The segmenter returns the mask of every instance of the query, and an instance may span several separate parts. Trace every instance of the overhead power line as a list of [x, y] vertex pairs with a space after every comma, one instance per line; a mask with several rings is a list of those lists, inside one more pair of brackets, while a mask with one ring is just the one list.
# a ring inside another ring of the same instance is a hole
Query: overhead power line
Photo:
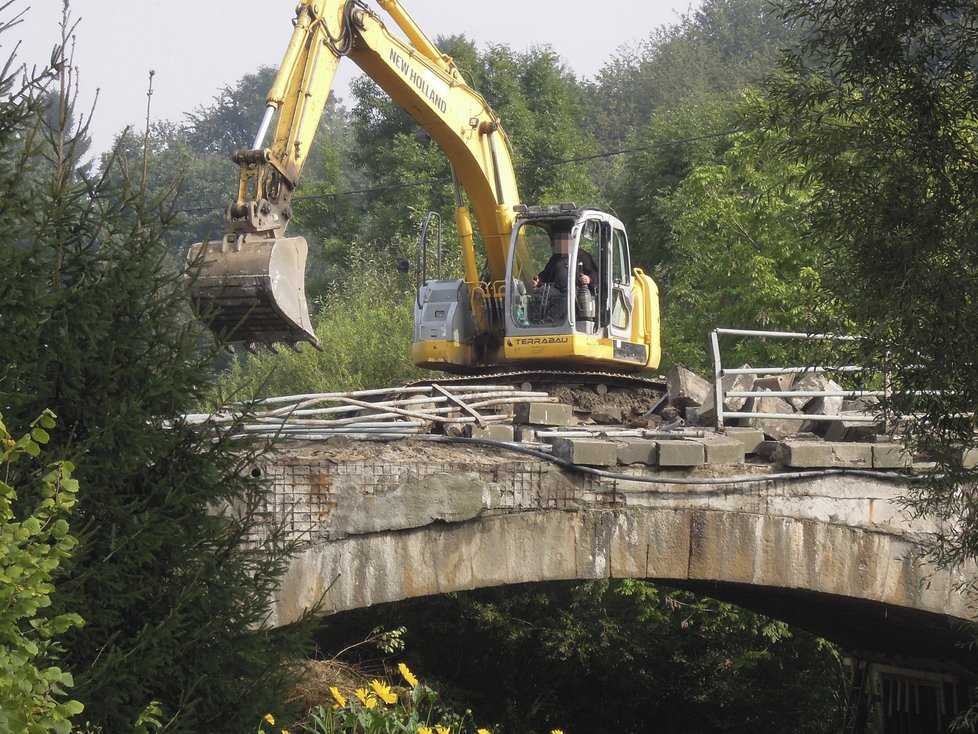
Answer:
[[[729, 136], [754, 129], [741, 127], [724, 131], [654, 143], [649, 145], [622, 149], [589, 155], [544, 162], [525, 166], [525, 170], [535, 170], [588, 161], [612, 158], [618, 156], [648, 152], [658, 149]], [[387, 184], [358, 189], [327, 193], [296, 196], [293, 201], [302, 201], [328, 199], [344, 196], [352, 196], [411, 188], [444, 184], [453, 182], [450, 176], [422, 181]], [[197, 213], [224, 209], [225, 205], [188, 208], [175, 210], [175, 213]]]

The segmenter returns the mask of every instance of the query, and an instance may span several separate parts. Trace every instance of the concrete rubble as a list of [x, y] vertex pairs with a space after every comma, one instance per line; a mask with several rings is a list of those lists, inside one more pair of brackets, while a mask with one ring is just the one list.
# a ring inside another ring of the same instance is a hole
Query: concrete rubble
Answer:
[[[588, 395], [562, 396], [562, 402], [516, 405], [512, 423], [466, 427], [466, 435], [501, 443], [518, 442], [552, 454], [563, 462], [608, 470], [635, 471], [644, 466], [683, 471], [706, 471], [706, 467], [770, 463], [793, 469], [842, 468], [854, 469], [909, 470], [914, 458], [908, 455], [898, 439], [885, 433], [875, 417], [875, 399], [847, 400], [841, 395], [811, 395], [818, 392], [843, 393], [846, 388], [821, 373], [757, 376], [748, 373], [723, 376], [724, 416], [722, 430], [717, 428], [714, 382], [682, 366], [674, 365], [664, 378], [665, 395], [649, 397], [647, 404], [625, 406], [610, 399], [607, 384], [583, 389]], [[756, 392], [754, 396], [726, 396], [727, 392]], [[752, 416], [727, 417], [728, 413], [748, 413]], [[831, 415], [838, 421], [824, 420]]]

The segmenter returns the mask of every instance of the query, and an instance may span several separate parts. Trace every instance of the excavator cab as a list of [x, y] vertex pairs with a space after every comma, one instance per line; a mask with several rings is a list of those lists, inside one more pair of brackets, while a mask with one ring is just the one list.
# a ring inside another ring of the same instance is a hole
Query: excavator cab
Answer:
[[640, 269], [631, 270], [627, 236], [623, 224], [614, 216], [591, 208], [578, 209], [570, 204], [553, 207], [518, 207], [507, 270], [505, 361], [510, 362], [552, 362], [575, 366], [603, 364], [626, 370], [655, 368], [659, 363], [658, 303], [656, 286]]

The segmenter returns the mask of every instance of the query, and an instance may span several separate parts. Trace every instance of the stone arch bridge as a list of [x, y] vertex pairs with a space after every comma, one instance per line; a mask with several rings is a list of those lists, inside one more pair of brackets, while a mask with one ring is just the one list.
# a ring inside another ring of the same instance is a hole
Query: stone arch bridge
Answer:
[[320, 442], [284, 442], [260, 470], [270, 478], [274, 490], [267, 510], [272, 522], [281, 523], [303, 544], [274, 599], [273, 623], [286, 624], [315, 606], [325, 614], [428, 595], [525, 582], [609, 578], [650, 579], [727, 600], [815, 632], [868, 660], [975, 675], [974, 663], [961, 647], [976, 617], [973, 601], [961, 586], [974, 576], [975, 569], [937, 570], [927, 560], [923, 544], [937, 528], [926, 520], [909, 518], [898, 503], [907, 486], [880, 473], [836, 471], [788, 473], [771, 464], [746, 464], [690, 470], [645, 467], [597, 474], [557, 465], [534, 455], [476, 442], [438, 443], [412, 438], [386, 442], [356, 442], [344, 437]]

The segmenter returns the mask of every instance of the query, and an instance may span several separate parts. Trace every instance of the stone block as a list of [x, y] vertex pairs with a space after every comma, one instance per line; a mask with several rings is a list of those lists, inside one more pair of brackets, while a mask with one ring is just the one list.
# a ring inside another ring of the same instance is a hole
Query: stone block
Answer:
[[762, 431], [756, 428], [742, 427], [726, 427], [724, 433], [729, 438], [737, 440], [741, 442], [744, 448], [744, 454], [750, 454], [755, 453], [759, 445], [764, 439], [764, 435]]
[[[841, 396], [825, 396], [819, 397], [811, 398], [804, 408], [804, 413], [819, 415], [839, 415], [842, 409], [843, 399]], [[831, 380], [826, 380], [824, 390], [829, 391], [843, 391], [842, 386]]]
[[516, 422], [526, 424], [549, 426], [566, 426], [575, 424], [571, 406], [561, 403], [521, 403], [516, 406], [515, 417]]
[[871, 445], [873, 468], [882, 469], [897, 469], [908, 468], [912, 466], [912, 455], [899, 443], [879, 443]]
[[618, 424], [622, 422], [622, 408], [619, 406], [607, 404], [605, 405], [597, 405], [592, 408], [590, 412], [590, 417], [595, 423], [609, 425], [614, 424]]
[[516, 441], [535, 443], [540, 442], [537, 430], [526, 426], [514, 426], [514, 432]]
[[708, 435], [702, 438], [697, 438], [696, 441], [703, 443], [705, 450], [705, 461], [707, 465], [720, 464], [739, 464], [744, 462], [745, 454], [744, 444], [739, 440], [721, 435]]
[[514, 430], [514, 426], [510, 424], [490, 424], [484, 427], [476, 426], [472, 426], [472, 438], [482, 438], [495, 441], [509, 442], [513, 442], [515, 438]]
[[666, 376], [667, 388], [671, 404], [676, 408], [699, 407], [704, 405], [713, 391], [713, 385], [709, 382], [681, 365], [676, 364], [671, 367]]
[[671, 466], [688, 467], [702, 466], [705, 462], [705, 444], [694, 441], [680, 440], [663, 440], [658, 442], [658, 462], [659, 466], [667, 467]]
[[[845, 420], [845, 414], [841, 414], [843, 420], [830, 422], [824, 430], [825, 440], [838, 442], [847, 441], [862, 441], [880, 432], [880, 428], [877, 423], [851, 420]], [[851, 413], [852, 416], [866, 417], [866, 413]]]
[[782, 460], [786, 466], [798, 468], [828, 468], [832, 466], [833, 454], [830, 445], [823, 442], [801, 441], [785, 441], [782, 445]]
[[871, 468], [873, 464], [872, 444], [856, 444], [832, 442], [794, 441], [784, 441], [783, 459], [786, 466], [801, 468]]
[[959, 460], [962, 468], [968, 470], [978, 467], [978, 449], [974, 448], [965, 448], [960, 451]]
[[553, 444], [553, 455], [570, 463], [594, 466], [612, 466], [618, 463], [618, 446], [615, 442], [592, 439], [554, 439]]
[[[687, 421], [696, 425], [712, 425], [716, 420], [715, 399], [715, 391], [711, 390], [705, 403], [691, 414], [692, 408], [687, 409]], [[732, 374], [724, 376], [721, 380], [724, 393], [731, 391], [743, 392], [752, 390], [755, 380], [755, 374]], [[748, 399], [744, 397], [735, 397], [724, 399], [724, 411], [740, 411]], [[742, 369], [750, 368], [750, 364], [744, 364]]]
[[[800, 422], [792, 419], [782, 419], [776, 418], [750, 418], [750, 426], [762, 430], [766, 436], [776, 440], [780, 440], [796, 432], [800, 426]], [[790, 416], [795, 414], [793, 407], [785, 400], [775, 397], [759, 397], [750, 399], [749, 404], [751, 412], [769, 414]]]
[[[805, 373], [792, 385], [792, 391], [804, 391], [808, 392], [823, 391], [827, 389], [828, 380], [823, 373]], [[796, 410], [803, 410], [813, 398], [805, 396], [787, 398], [788, 400]]]
[[756, 391], [773, 391], [780, 392], [790, 390], [795, 375], [790, 374], [772, 375], [763, 377], [759, 377], [754, 380], [752, 389]]
[[648, 440], [636, 440], [632, 439], [623, 442], [618, 445], [618, 462], [621, 464], [634, 464], [639, 463], [654, 466], [658, 460], [658, 446], [656, 441]]

